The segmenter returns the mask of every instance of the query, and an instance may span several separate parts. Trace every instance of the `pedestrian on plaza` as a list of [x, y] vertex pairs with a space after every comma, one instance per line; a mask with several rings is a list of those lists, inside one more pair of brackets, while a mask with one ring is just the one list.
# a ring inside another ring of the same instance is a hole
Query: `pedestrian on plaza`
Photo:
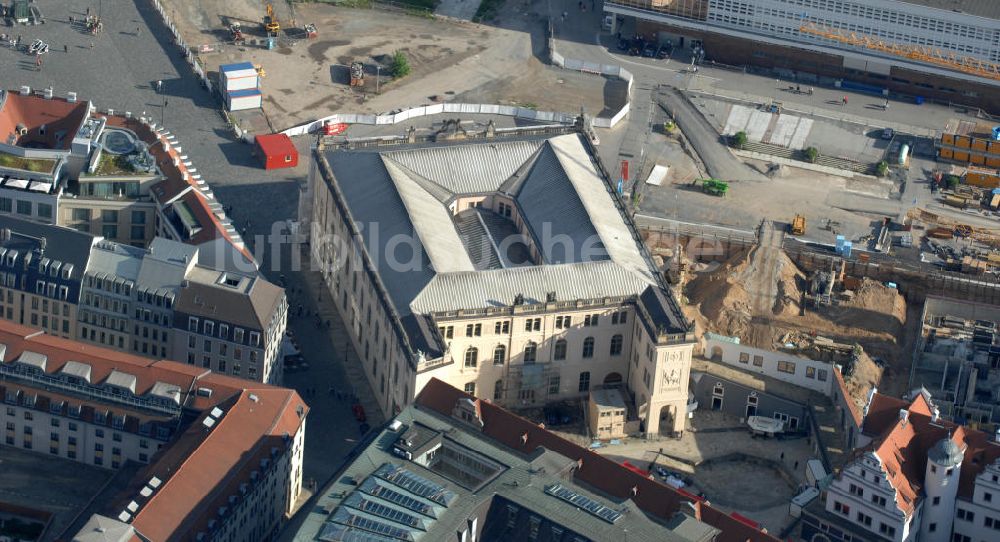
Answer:
[[90, 9], [88, 6], [86, 9], [86, 14], [89, 18], [90, 14]]
[[782, 451], [780, 454], [780, 459], [783, 461], [785, 457], [785, 453]]
[[565, 10], [562, 14], [562, 21], [565, 21], [568, 14]]
[[794, 469], [796, 472], [799, 466], [799, 462], [797, 461], [795, 461], [794, 465]]
[[90, 43], [90, 48], [93, 49], [95, 44], [94, 43], [92, 40]]
[[64, 53], [68, 53], [68, 45], [65, 45], [64, 43]]
[[137, 26], [136, 32], [136, 36], [138, 36], [140, 35], [141, 27]]
[[157, 80], [156, 83], [156, 88], [157, 92], [160, 92], [162, 89], [162, 80]]
[[72, 26], [74, 22], [74, 18], [71, 14], [69, 17], [69, 22], [71, 26]]
[[843, 105], [845, 105], [845, 107], [848, 103], [848, 96], [845, 95], [843, 98]]
[[39, 71], [41, 70], [42, 61], [41, 60], [41, 55], [36, 55], [36, 66]]
[[886, 99], [883, 106], [884, 110], [888, 110], [889, 108], [889, 101], [890, 100]]

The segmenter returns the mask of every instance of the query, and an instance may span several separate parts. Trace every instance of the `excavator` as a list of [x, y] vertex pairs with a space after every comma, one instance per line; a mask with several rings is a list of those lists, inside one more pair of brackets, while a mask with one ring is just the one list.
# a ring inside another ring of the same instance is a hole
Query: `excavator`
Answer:
[[266, 15], [263, 20], [263, 26], [268, 36], [277, 36], [280, 31], [280, 25], [274, 13], [274, 9], [272, 4], [268, 3], [265, 8], [266, 10]]

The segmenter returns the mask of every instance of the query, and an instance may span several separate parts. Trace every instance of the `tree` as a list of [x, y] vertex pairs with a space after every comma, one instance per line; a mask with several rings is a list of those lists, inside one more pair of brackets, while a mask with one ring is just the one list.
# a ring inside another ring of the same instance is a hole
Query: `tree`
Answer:
[[401, 51], [397, 50], [393, 54], [391, 66], [391, 73], [394, 78], [400, 78], [404, 77], [410, 73], [410, 67], [407, 56]]
[[887, 162], [883, 160], [878, 163], [876, 167], [876, 175], [880, 177], [884, 177], [888, 174], [889, 170], [889, 166]]
[[732, 144], [735, 148], [740, 149], [744, 147], [748, 140], [747, 135], [745, 131], [740, 131], [733, 135], [732, 140]]
[[811, 163], [815, 163], [819, 155], [819, 151], [814, 147], [809, 147], [804, 150], [804, 155], [807, 161]]
[[945, 178], [945, 184], [946, 188], [952, 190], [956, 188], [960, 182], [960, 178], [955, 175], [947, 175]]

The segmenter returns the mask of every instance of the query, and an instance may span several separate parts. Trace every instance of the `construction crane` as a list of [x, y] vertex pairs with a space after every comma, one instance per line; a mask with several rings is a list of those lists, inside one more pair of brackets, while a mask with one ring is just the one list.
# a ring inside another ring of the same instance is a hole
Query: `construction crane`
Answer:
[[853, 32], [844, 32], [838, 29], [819, 26], [813, 23], [803, 24], [799, 29], [800, 33], [821, 37], [845, 44], [864, 48], [912, 60], [931, 64], [990, 79], [1000, 80], [1000, 65], [965, 55], [960, 55], [925, 46], [893, 43], [888, 43], [877, 38]]
[[273, 4], [269, 3], [266, 6], [266, 15], [263, 22], [264, 30], [270, 35], [277, 35], [280, 31], [280, 25], [274, 14]]

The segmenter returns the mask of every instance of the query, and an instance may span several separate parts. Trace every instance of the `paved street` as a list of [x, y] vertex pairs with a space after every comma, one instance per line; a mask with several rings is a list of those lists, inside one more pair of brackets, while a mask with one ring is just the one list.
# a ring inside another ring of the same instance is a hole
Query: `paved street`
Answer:
[[[24, 43], [39, 38], [49, 43], [52, 51], [44, 56], [41, 71], [36, 69], [34, 56], [5, 47], [0, 48], [0, 78], [7, 89], [28, 85], [34, 88], [52, 87], [58, 96], [75, 90], [81, 99], [91, 99], [98, 108], [151, 115], [158, 120], [162, 110], [164, 125], [171, 131], [224, 205], [232, 206], [231, 216], [240, 228], [249, 227], [252, 236], [269, 234], [272, 223], [295, 217], [300, 185], [306, 181], [310, 137], [295, 140], [303, 157], [297, 170], [264, 171], [252, 157], [250, 146], [235, 140], [223, 120], [213, 97], [191, 75], [180, 51], [168, 45], [170, 37], [147, 0], [103, 2], [104, 33], [94, 37], [78, 24], [69, 25], [70, 15], [77, 21], [85, 17], [88, 8], [97, 13], [100, 2], [80, 0], [38, 1], [48, 21], [43, 25], [13, 28], [15, 37], [20, 34]], [[286, 384], [299, 390], [312, 409], [307, 426], [305, 478], [324, 483], [361, 436], [347, 396], [353, 390], [365, 404], [371, 404], [363, 378], [350, 385], [340, 359], [348, 343], [331, 306], [317, 307], [317, 291], [308, 274], [287, 272], [290, 291], [290, 303], [294, 308], [301, 304], [315, 316], [318, 307], [324, 321], [330, 319], [332, 330], [316, 328], [314, 317], [290, 317], [289, 324], [303, 348], [310, 369], [286, 375]], [[268, 250], [257, 251], [266, 273], [275, 281], [288, 265], [287, 247], [281, 262], [273, 267]], [[379, 424], [374, 407], [367, 406], [371, 426]], [[163, 94], [156, 94], [154, 83], [163, 80]], [[331, 387], [343, 392], [341, 400], [328, 392]], [[307, 389], [316, 389], [316, 394], [306, 394]]]

